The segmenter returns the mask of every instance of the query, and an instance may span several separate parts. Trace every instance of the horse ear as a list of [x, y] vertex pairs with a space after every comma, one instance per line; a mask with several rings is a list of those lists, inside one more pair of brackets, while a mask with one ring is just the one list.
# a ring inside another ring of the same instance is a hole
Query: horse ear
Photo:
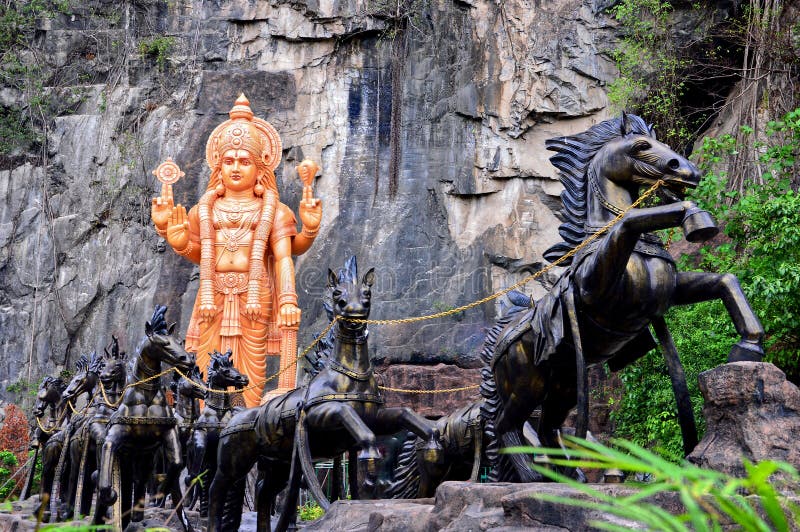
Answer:
[[621, 133], [622, 136], [629, 134], [631, 129], [629, 120], [628, 115], [625, 111], [622, 110], [620, 123]]
[[374, 268], [371, 268], [365, 275], [363, 279], [363, 283], [370, 287], [374, 285], [375, 279], [375, 273]]
[[150, 321], [147, 321], [145, 327], [145, 332], [148, 337], [151, 337], [153, 334], [153, 328]]
[[328, 286], [332, 288], [336, 286], [338, 283], [338, 279], [335, 273], [330, 269], [328, 269]]
[[173, 332], [175, 328], [176, 324], [176, 322], [172, 322], [168, 327], [168, 335], [171, 335]]

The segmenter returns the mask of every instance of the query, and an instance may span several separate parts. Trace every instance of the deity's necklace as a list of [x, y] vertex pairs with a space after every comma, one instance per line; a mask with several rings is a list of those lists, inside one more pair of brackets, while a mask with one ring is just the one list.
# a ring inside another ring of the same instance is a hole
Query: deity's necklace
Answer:
[[[218, 204], [221, 202], [215, 202], [213, 209], [215, 217], [220, 221], [219, 226], [225, 240], [224, 246], [227, 251], [231, 252], [235, 252], [239, 249], [241, 242], [250, 230], [254, 220], [258, 217], [260, 211], [257, 199], [243, 205], [239, 202], [235, 202], [230, 206], [222, 206]], [[232, 230], [226, 226], [239, 224], [237, 228]]]

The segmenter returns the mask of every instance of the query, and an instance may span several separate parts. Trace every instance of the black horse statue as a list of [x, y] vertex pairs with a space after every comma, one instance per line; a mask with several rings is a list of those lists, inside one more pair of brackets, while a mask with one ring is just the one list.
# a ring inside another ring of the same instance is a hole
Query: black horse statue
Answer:
[[65, 466], [65, 452], [68, 446], [68, 435], [71, 429], [70, 425], [73, 415], [74, 406], [71, 402], [75, 397], [73, 393], [67, 394], [67, 390], [76, 390], [85, 378], [89, 363], [89, 358], [82, 354], [76, 362], [76, 372], [63, 392], [57, 409], [60, 413], [57, 420], [57, 425], [48, 429], [50, 436], [45, 443], [42, 453], [42, 471], [40, 489], [40, 502], [33, 515], [41, 517], [42, 522], [49, 522], [53, 508], [57, 511], [56, 502], [60, 497], [61, 486], [67, 486], [69, 470]]
[[[196, 421], [200, 414], [200, 402], [205, 396], [206, 385], [203, 374], [195, 364], [185, 377], [174, 372], [170, 388], [173, 393], [174, 401], [174, 414], [176, 418], [181, 449], [182, 462], [188, 467], [188, 444]], [[186, 485], [190, 492], [186, 494], [185, 508], [191, 509], [199, 498], [199, 486], [192, 484], [193, 477], [189, 474], [186, 478]]]
[[[79, 395], [85, 394], [89, 397], [87, 406], [80, 414], [72, 417], [67, 435], [67, 442], [62, 456], [63, 464], [58, 465], [65, 468], [68, 481], [60, 486], [60, 492], [64, 494], [64, 498], [62, 502], [62, 519], [69, 519], [73, 516], [77, 491], [87, 493], [79, 484], [85, 476], [81, 474], [80, 468], [82, 452], [88, 441], [88, 427], [97, 410], [103, 402], [98, 386], [100, 373], [104, 370], [105, 360], [94, 351], [90, 356], [88, 364], [78, 373], [64, 393], [65, 400], [74, 402]], [[90, 501], [92, 492], [88, 489], [88, 495]]]
[[239, 372], [233, 365], [232, 350], [224, 354], [214, 351], [211, 355], [208, 367], [208, 390], [206, 391], [204, 408], [194, 425], [188, 444], [188, 461], [187, 466], [190, 477], [195, 478], [204, 472], [208, 472], [200, 486], [200, 515], [205, 518], [208, 514], [208, 489], [211, 475], [217, 470], [217, 450], [220, 432], [231, 418], [231, 414], [240, 411], [242, 407], [231, 408], [230, 394], [226, 393], [229, 387], [240, 389], [246, 387], [249, 383], [248, 377]]
[[[704, 241], [718, 232], [709, 214], [682, 198], [686, 189], [695, 188], [701, 175], [693, 164], [657, 140], [651, 128], [639, 117], [627, 114], [598, 124], [581, 134], [547, 140], [546, 147], [558, 153], [549, 159], [558, 170], [565, 189], [561, 196], [566, 220], [558, 230], [564, 241], [544, 253], [550, 262], [566, 256], [569, 266], [547, 295], [506, 324], [495, 326], [493, 341], [486, 342], [482, 356], [484, 362], [482, 392], [485, 399], [483, 414], [490, 443], [487, 452], [494, 465], [493, 480], [537, 481], [524, 455], [497, 455], [498, 448], [522, 444], [522, 426], [536, 407], [542, 406], [538, 432], [544, 446], [556, 447], [554, 433], [574, 406], [578, 405], [576, 433], [584, 438], [588, 419], [586, 366], [606, 362], [615, 371], [640, 358], [656, 345], [647, 325], [652, 325], [664, 353], [676, 396], [686, 454], [698, 441], [682, 366], [663, 317], [669, 307], [721, 298], [741, 338], [732, 348], [728, 361], [761, 360], [763, 331], [734, 275], [697, 272], [677, 272], [674, 262], [652, 231], [682, 226], [688, 241]], [[656, 186], [664, 204], [652, 208], [631, 208], [642, 186]], [[599, 239], [583, 241], [620, 215], [621, 219]]]
[[[46, 377], [42, 382], [39, 387], [33, 413], [37, 423], [31, 442], [31, 447], [34, 451], [34, 455], [31, 461], [31, 467], [27, 477], [25, 485], [20, 495], [21, 501], [30, 497], [35, 474], [35, 465], [39, 457], [40, 451], [44, 449], [53, 432], [57, 431], [61, 420], [65, 414], [66, 404], [61, 398], [66, 386], [62, 379], [53, 377]], [[49, 410], [48, 420], [42, 421]]]
[[438, 432], [432, 424], [409, 409], [384, 407], [368, 354], [366, 324], [357, 320], [366, 320], [370, 312], [371, 290], [376, 275], [371, 268], [362, 279], [358, 278], [356, 260], [352, 257], [338, 276], [330, 270], [328, 281], [337, 322], [333, 352], [316, 375], [303, 387], [272, 399], [259, 408], [249, 409], [234, 416], [221, 434], [218, 455], [218, 466], [210, 489], [209, 531], [235, 530], [239, 527], [246, 474], [257, 461], [261, 472], [257, 500], [259, 530], [268, 530], [275, 497], [289, 482], [290, 486], [278, 526], [280, 531], [294, 523], [301, 468], [313, 495], [325, 509], [329, 504], [321, 490], [314, 474], [311, 459], [332, 458], [358, 447], [357, 463], [366, 475], [366, 485], [376, 480], [376, 461], [382, 457], [376, 445], [376, 434], [393, 434], [401, 430], [410, 430], [428, 442], [428, 451], [432, 454], [439, 452]]
[[102, 389], [100, 393], [96, 394], [93, 407], [93, 416], [87, 420], [79, 439], [74, 440], [79, 442], [80, 458], [76, 455], [77, 450], [71, 449], [71, 460], [79, 465], [74, 499], [78, 507], [79, 515], [89, 515], [96, 479], [96, 471], [100, 462], [100, 450], [105, 437], [106, 427], [111, 415], [115, 412], [127, 379], [127, 357], [125, 352], [120, 352], [117, 338], [112, 335], [112, 341], [104, 350], [103, 365], [98, 376], [100, 385]]
[[396, 458], [393, 470], [393, 477], [385, 493], [385, 498], [399, 499], [432, 497], [437, 487], [444, 481], [478, 481], [481, 464], [485, 463], [484, 452], [483, 424], [481, 414], [482, 401], [477, 401], [460, 408], [449, 415], [437, 420], [436, 425], [440, 433], [443, 450], [443, 460], [428, 460], [424, 454], [424, 442], [413, 433], [408, 433], [403, 445]]
[[102, 446], [94, 524], [104, 524], [109, 506], [113, 505], [112, 524], [115, 530], [124, 530], [130, 521], [141, 521], [143, 517], [143, 504], [145, 485], [153, 470], [153, 459], [157, 449], [163, 446], [168, 465], [164, 486], [169, 489], [175, 506], [175, 513], [185, 530], [193, 530], [183, 509], [178, 477], [182, 468], [180, 444], [174, 415], [166, 400], [158, 375], [162, 370], [162, 362], [171, 365], [186, 373], [194, 366], [194, 360], [172, 336], [174, 324], [168, 326], [165, 318], [166, 306], [157, 306], [151, 319], [146, 324], [145, 335], [137, 348], [132, 371], [119, 408], [110, 417]]

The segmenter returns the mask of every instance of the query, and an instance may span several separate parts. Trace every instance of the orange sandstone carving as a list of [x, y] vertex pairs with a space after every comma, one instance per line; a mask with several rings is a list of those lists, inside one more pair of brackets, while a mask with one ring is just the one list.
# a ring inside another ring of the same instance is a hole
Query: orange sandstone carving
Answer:
[[[162, 182], [161, 196], [153, 199], [151, 215], [157, 231], [177, 253], [200, 265], [200, 285], [187, 333], [186, 350], [197, 353], [197, 364], [202, 369], [207, 367], [210, 352], [233, 350], [234, 365], [255, 384], [263, 383], [266, 372], [266, 356], [280, 355], [280, 369], [290, 366], [296, 355], [296, 333], [301, 317], [296, 295], [293, 256], [307, 252], [317, 235], [322, 215], [321, 201], [313, 197], [312, 182], [319, 168], [313, 161], [305, 160], [296, 168], [304, 186], [299, 211], [303, 229], [297, 233], [295, 216], [289, 207], [280, 202], [274, 172], [281, 158], [281, 140], [273, 126], [252, 114], [248, 99], [241, 95], [230, 112], [230, 119], [219, 125], [208, 138], [205, 156], [212, 172], [207, 189], [196, 206], [189, 210], [173, 201], [172, 184], [184, 174], [170, 158], [153, 172]], [[283, 391], [295, 388], [295, 372], [289, 369], [279, 377], [278, 388]], [[244, 392], [248, 408], [259, 404], [262, 392], [259, 386]]]

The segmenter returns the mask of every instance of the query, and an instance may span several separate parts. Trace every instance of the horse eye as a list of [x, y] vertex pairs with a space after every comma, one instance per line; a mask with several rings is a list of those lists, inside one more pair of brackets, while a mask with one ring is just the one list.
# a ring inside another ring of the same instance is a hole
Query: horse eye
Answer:
[[334, 290], [332, 294], [333, 299], [336, 300], [340, 298], [342, 294], [341, 290]]
[[635, 153], [641, 152], [649, 149], [652, 147], [650, 143], [646, 141], [638, 141], [632, 146], [631, 150], [634, 154]]

